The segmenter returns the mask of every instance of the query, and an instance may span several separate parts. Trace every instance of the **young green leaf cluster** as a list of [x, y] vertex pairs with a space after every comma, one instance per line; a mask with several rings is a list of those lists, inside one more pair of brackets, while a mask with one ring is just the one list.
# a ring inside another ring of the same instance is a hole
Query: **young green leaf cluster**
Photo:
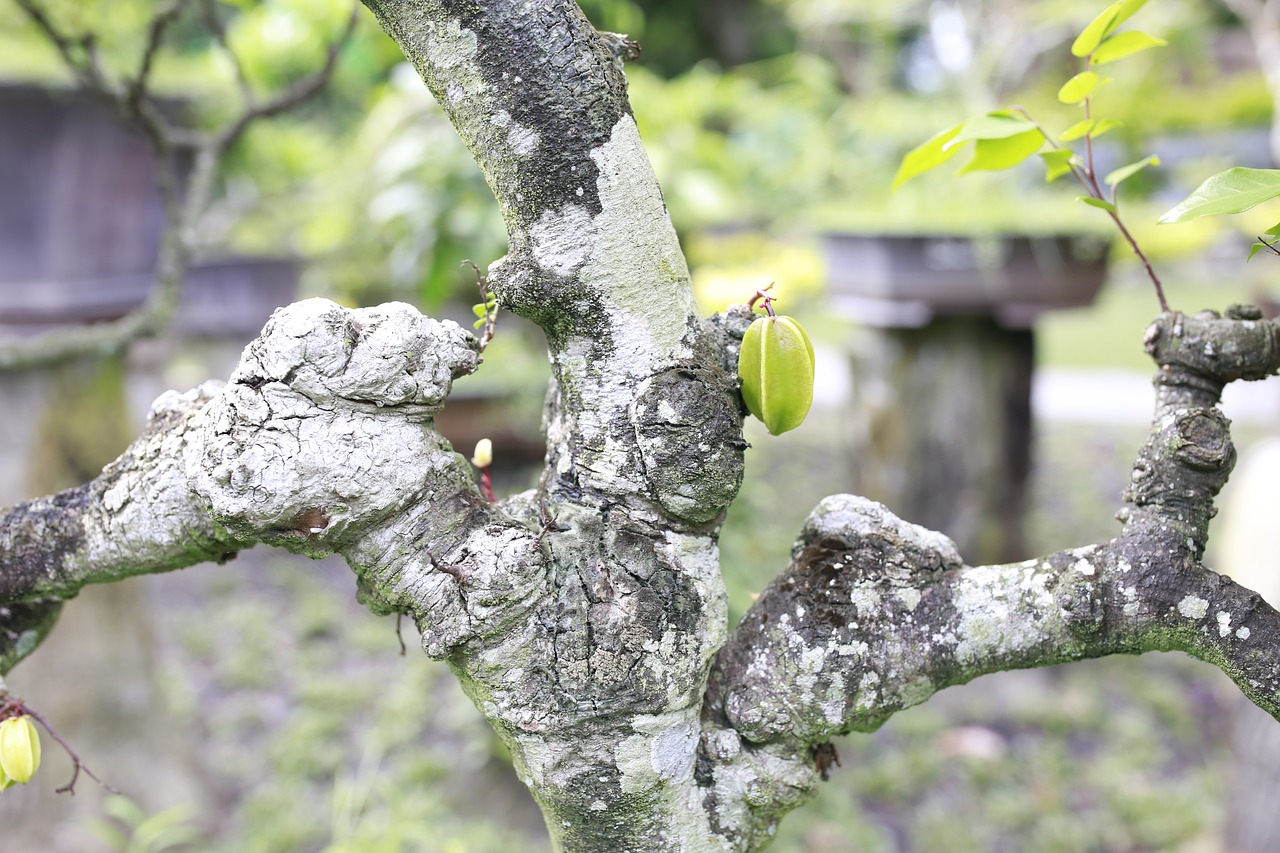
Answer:
[[497, 302], [496, 297], [491, 291], [487, 292], [485, 301], [472, 306], [473, 313], [478, 319], [474, 322], [473, 327], [478, 330], [485, 326], [491, 315], [495, 315], [497, 311]]
[[[1050, 135], [1023, 107], [1014, 106], [964, 121], [939, 133], [905, 155], [893, 183], [894, 189], [916, 176], [946, 163], [973, 141], [973, 155], [958, 173], [1008, 170], [1037, 153], [1044, 163], [1048, 183], [1071, 174], [1085, 191], [1077, 200], [1105, 211], [1142, 262], [1156, 290], [1162, 310], [1168, 310], [1161, 283], [1137, 243], [1120, 218], [1117, 194], [1119, 185], [1146, 167], [1159, 165], [1159, 159], [1153, 154], [1107, 173], [1099, 182], [1094, 163], [1093, 140], [1122, 124], [1112, 119], [1097, 119], [1092, 113], [1092, 97], [1100, 88], [1110, 83], [1111, 78], [1101, 76], [1093, 69], [1167, 43], [1163, 40], [1139, 31], [1115, 32], [1145, 4], [1146, 0], [1117, 0], [1089, 23], [1071, 45], [1071, 53], [1083, 61], [1083, 69], [1060, 86], [1058, 101], [1082, 108], [1083, 117], [1056, 137]], [[1077, 152], [1063, 143], [1082, 141], [1083, 152]]]

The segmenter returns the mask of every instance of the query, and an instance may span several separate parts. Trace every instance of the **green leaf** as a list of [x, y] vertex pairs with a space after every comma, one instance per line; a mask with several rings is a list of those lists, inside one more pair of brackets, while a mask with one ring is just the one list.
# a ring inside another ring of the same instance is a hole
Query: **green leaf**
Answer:
[[1093, 129], [1089, 134], [1091, 138], [1096, 138], [1113, 129], [1123, 126], [1123, 122], [1110, 119], [1099, 119]]
[[[1276, 254], [1277, 250], [1276, 241], [1272, 240], [1266, 242], [1262, 242], [1263, 238], [1259, 237], [1259, 241], [1253, 244], [1249, 254], [1247, 260], [1251, 260], [1259, 252], [1265, 250]], [[1263, 232], [1263, 233], [1272, 237], [1280, 237], [1280, 222]]]
[[1093, 19], [1084, 29], [1072, 44], [1071, 51], [1075, 57], [1084, 57], [1093, 53], [1103, 41], [1110, 34], [1122, 23], [1134, 14], [1145, 4], [1146, 0], [1118, 0]]
[[1002, 110], [985, 114], [967, 122], [956, 138], [957, 142], [972, 140], [985, 140], [1009, 138], [1035, 129], [1035, 124], [1007, 110]]
[[1065, 104], [1077, 104], [1089, 97], [1099, 84], [1100, 78], [1096, 72], [1086, 71], [1075, 75], [1064, 84], [1060, 89], [1057, 96], [1059, 101]]
[[1163, 224], [1181, 222], [1207, 215], [1238, 213], [1249, 209], [1262, 202], [1280, 195], [1280, 170], [1269, 170], [1235, 167], [1211, 177], [1184, 200], [1161, 216], [1158, 221]]
[[1095, 138], [1117, 127], [1122, 126], [1122, 122], [1109, 119], [1085, 119], [1075, 123], [1060, 135], [1059, 140], [1064, 141], [1071, 141], [1086, 136]]
[[479, 303], [472, 306], [472, 309], [475, 316], [479, 318], [484, 318], [486, 315], [486, 303]]
[[1077, 200], [1086, 204], [1109, 212], [1114, 214], [1118, 211], [1115, 205], [1107, 201], [1090, 196], [1076, 196]]
[[1106, 32], [1109, 34], [1131, 17], [1144, 6], [1147, 0], [1123, 0], [1118, 4], [1120, 8]]
[[1158, 155], [1149, 155], [1141, 160], [1117, 169], [1107, 174], [1104, 179], [1104, 183], [1115, 186], [1148, 166], [1160, 166]]
[[1050, 183], [1071, 172], [1074, 153], [1068, 149], [1058, 149], [1045, 152], [1040, 152], [1038, 156], [1044, 160], [1046, 167], [1046, 182]]
[[958, 153], [960, 148], [959, 144], [950, 144], [965, 126], [967, 122], [962, 122], [944, 130], [910, 151], [904, 156], [892, 184], [892, 189], [896, 190], [899, 186], [917, 175], [935, 168], [948, 161]]
[[977, 140], [973, 157], [957, 174], [962, 174], [975, 171], [997, 171], [1013, 167], [1035, 153], [1043, 146], [1045, 139], [1039, 130], [1032, 130], [1005, 138], [981, 139]]
[[1083, 119], [1073, 124], [1059, 136], [1060, 141], [1071, 141], [1087, 136], [1096, 124], [1096, 120], [1090, 119]]
[[1071, 53], [1077, 57], [1084, 57], [1092, 53], [1114, 27], [1114, 21], [1125, 0], [1119, 0], [1105, 9], [1086, 26], [1072, 44]]
[[1168, 45], [1167, 41], [1139, 31], [1128, 31], [1113, 35], [1101, 44], [1094, 53], [1092, 59], [1092, 65], [1101, 65], [1119, 60], [1146, 49]]

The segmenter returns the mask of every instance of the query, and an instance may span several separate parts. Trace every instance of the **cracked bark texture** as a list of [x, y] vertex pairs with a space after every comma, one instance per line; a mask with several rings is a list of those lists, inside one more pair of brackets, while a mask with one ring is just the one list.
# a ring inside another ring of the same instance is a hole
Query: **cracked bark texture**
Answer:
[[1209, 516], [1235, 456], [1216, 401], [1225, 382], [1267, 376], [1280, 364], [1280, 332], [1247, 309], [1192, 318], [1163, 314], [1147, 333], [1160, 391], [1150, 440], [1138, 456], [1117, 539], [1018, 564], [968, 568], [945, 537], [897, 519], [879, 505], [846, 494], [827, 498], [811, 513], [785, 570], [730, 636], [715, 538], [742, 476], [741, 405], [734, 376], [738, 344], [752, 315], [743, 307], [704, 321], [695, 314], [685, 263], [627, 105], [620, 61], [572, 3], [367, 1], [440, 99], [487, 175], [506, 217], [511, 251], [489, 271], [498, 300], [546, 329], [554, 375], [544, 417], [549, 454], [539, 487], [493, 504], [481, 497], [468, 466], [433, 426], [455, 380], [478, 369], [479, 346], [469, 332], [400, 304], [356, 310], [313, 299], [276, 312], [228, 382], [160, 398], [145, 434], [100, 477], [83, 487], [12, 508], [0, 516], [0, 663], [6, 669], [37, 646], [64, 600], [86, 584], [222, 558], [259, 541], [315, 557], [338, 552], [355, 571], [360, 599], [374, 612], [409, 614], [422, 632], [425, 653], [447, 661], [512, 753], [518, 773], [539, 800], [556, 848], [575, 851], [751, 851], [767, 845], [781, 817], [813, 793], [826, 740], [842, 732], [872, 730], [897, 711], [984, 673], [1117, 653], [1178, 648], [1219, 665], [1263, 708], [1280, 714], [1280, 617], [1256, 596], [1200, 565]]

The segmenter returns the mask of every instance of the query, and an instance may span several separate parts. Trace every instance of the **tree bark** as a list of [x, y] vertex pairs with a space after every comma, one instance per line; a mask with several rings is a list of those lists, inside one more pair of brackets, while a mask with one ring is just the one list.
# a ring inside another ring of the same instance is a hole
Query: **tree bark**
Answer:
[[[741, 482], [743, 410], [732, 373], [750, 312], [743, 306], [707, 321], [696, 316], [683, 258], [627, 105], [619, 59], [572, 3], [367, 2], [437, 94], [484, 169], [506, 218], [511, 252], [489, 272], [501, 305], [536, 320], [547, 333], [554, 376], [545, 411], [548, 459], [538, 488], [491, 504], [433, 425], [455, 380], [477, 369], [480, 347], [468, 332], [399, 304], [355, 311], [314, 299], [277, 311], [226, 384], [161, 398], [146, 434], [98, 480], [0, 515], [0, 602], [65, 599], [86, 583], [177, 568], [261, 541], [315, 557], [339, 552], [355, 571], [360, 599], [375, 612], [411, 615], [429, 655], [446, 660], [510, 750], [518, 772], [541, 805], [556, 847], [576, 851], [749, 851], [767, 845], [780, 818], [812, 794], [834, 734], [874, 728], [898, 710], [983, 673], [1117, 653], [1181, 649], [1221, 666], [1259, 707], [1280, 715], [1280, 614], [1200, 563], [1213, 501], [1235, 458], [1217, 400], [1226, 381], [1262, 378], [1280, 367], [1280, 330], [1250, 310], [1196, 317], [1163, 314], [1148, 331], [1147, 346], [1157, 364], [1158, 404], [1150, 440], [1138, 456], [1117, 539], [1018, 564], [968, 568], [945, 537], [899, 520], [879, 505], [846, 494], [825, 499], [810, 515], [787, 568], [730, 636], [716, 541], [721, 521]], [[7, 665], [31, 650], [25, 646], [0, 641]]]

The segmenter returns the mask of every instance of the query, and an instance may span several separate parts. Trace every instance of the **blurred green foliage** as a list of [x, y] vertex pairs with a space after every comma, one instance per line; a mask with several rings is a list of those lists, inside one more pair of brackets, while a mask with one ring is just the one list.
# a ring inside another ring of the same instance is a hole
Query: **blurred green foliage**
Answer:
[[[885, 4], [868, 0], [729, 0], [692, 4], [676, 0], [581, 0], [585, 12], [604, 30], [626, 32], [641, 41], [642, 56], [627, 67], [634, 109], [681, 239], [728, 227], [759, 231], [759, 245], [796, 242], [796, 234], [825, 230], [969, 232], [1089, 230], [1106, 224], [1046, 187], [1036, 167], [1017, 172], [1012, 180], [967, 179], [959, 189], [939, 179], [889, 195], [890, 177], [904, 151], [969, 112], [1021, 102], [1052, 125], [1068, 112], [1053, 96], [1070, 65], [1066, 44], [1095, 10], [1067, 0], [966, 0]], [[391, 41], [362, 10], [355, 36], [343, 52], [330, 90], [302, 110], [255, 127], [229, 157], [218, 202], [204, 228], [206, 242], [240, 253], [297, 255], [309, 260], [305, 291], [363, 304], [402, 298], [439, 314], [451, 298], [473, 303], [474, 280], [464, 258], [484, 266], [504, 252], [504, 230], [480, 172]], [[1099, 92], [1098, 108], [1127, 122], [1107, 140], [1117, 165], [1141, 156], [1153, 135], [1265, 125], [1272, 106], [1257, 71], [1238, 71], [1239, 57], [1222, 53], [1238, 24], [1209, 5], [1189, 0], [1159, 0], [1151, 29], [1172, 43], [1158, 60], [1136, 58], [1125, 84]], [[260, 96], [283, 88], [317, 66], [351, 6], [346, 0], [236, 0], [213, 4], [248, 89]], [[236, 66], [197, 13], [179, 19], [155, 65], [160, 91], [185, 97], [208, 120], [240, 104]], [[105, 65], [118, 71], [135, 67], [154, 0], [49, 0], [55, 18], [73, 32], [96, 30]], [[0, 6], [0, 76], [10, 79], [65, 81], [54, 55], [14, 6]], [[717, 254], [711, 240], [693, 260], [695, 279], [716, 280], [706, 303], [719, 304], [728, 267], [750, 265], [770, 272], [740, 278], [744, 290], [776, 268], [809, 270], [818, 260], [796, 262], [769, 248], [743, 256], [736, 244]], [[1142, 175], [1141, 191], [1158, 194], [1171, 176], [1208, 171], [1183, 165]], [[1167, 248], [1199, 247], [1219, 232], [1187, 226]]]

